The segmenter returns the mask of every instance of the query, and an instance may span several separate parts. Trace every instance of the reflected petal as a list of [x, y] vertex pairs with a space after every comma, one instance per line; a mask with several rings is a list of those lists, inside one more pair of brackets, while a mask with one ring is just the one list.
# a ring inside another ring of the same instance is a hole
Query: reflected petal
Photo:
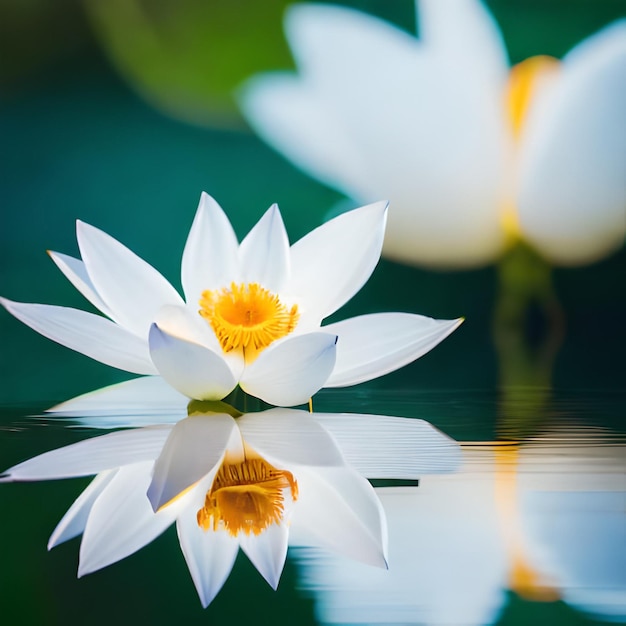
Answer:
[[331, 414], [315, 413], [311, 416], [332, 435], [348, 464], [355, 468], [359, 473], [368, 478], [417, 479], [422, 475], [452, 472], [458, 470], [463, 458], [460, 446], [453, 440], [423, 420], [411, 418], [362, 414]]
[[152, 462], [146, 462], [127, 466], [120, 468], [94, 504], [90, 512], [81, 543], [78, 576], [80, 577], [112, 564], [130, 555], [155, 539], [175, 520], [178, 508], [172, 507], [162, 512], [154, 513], [145, 494], [151, 476]]
[[242, 451], [241, 438], [234, 419], [228, 415], [218, 414], [219, 415], [195, 416], [180, 421], [173, 428], [154, 466], [153, 478], [147, 493], [154, 510], [158, 511], [184, 491], [212, 472], [216, 472], [227, 450]]
[[66, 446], [44, 453], [14, 466], [4, 472], [0, 478], [0, 482], [28, 481], [58, 479], [96, 474], [106, 470], [147, 460], [154, 460], [159, 454], [171, 430], [171, 426], [150, 426], [140, 429], [114, 432]]
[[[142, 417], [168, 423], [177, 421], [186, 415], [186, 410], [189, 398], [174, 389], [159, 376], [145, 376], [102, 388], [76, 397], [47, 409], [46, 413], [51, 413], [59, 416], [80, 418], [82, 425], [100, 428], [110, 428], [127, 425], [141, 424]], [[133, 417], [138, 419], [129, 422]]]
[[322, 466], [341, 466], [345, 464], [340, 450], [331, 436], [319, 423], [306, 412], [287, 409], [271, 409], [259, 413], [247, 414], [237, 419], [237, 424], [245, 441], [258, 453], [269, 461], [284, 467], [295, 465]]
[[89, 485], [79, 496], [65, 514], [53, 532], [48, 542], [48, 550], [83, 533], [93, 504], [116, 474], [117, 469], [112, 470], [108, 470], [97, 475]]
[[207, 607], [220, 590], [231, 572], [238, 552], [239, 546], [237, 538], [231, 536], [226, 532], [203, 531], [198, 525], [196, 516], [198, 511], [189, 508], [179, 518], [177, 524], [178, 536], [182, 550], [195, 586], [203, 607]]
[[389, 570], [363, 567], [359, 564], [318, 550], [305, 549], [295, 552], [303, 562], [301, 570], [304, 586], [315, 593], [317, 617], [323, 624], [364, 623], [370, 624], [413, 623], [436, 625], [482, 626], [495, 623], [504, 605], [507, 567], [504, 545], [498, 528], [494, 492], [493, 468], [490, 458], [470, 449], [469, 461], [462, 474], [423, 477], [418, 488], [385, 488], [376, 490], [382, 501], [389, 525]]
[[571, 432], [550, 432], [523, 446], [520, 452], [519, 482], [521, 523], [524, 533], [524, 547], [533, 566], [558, 587], [562, 599], [571, 606], [598, 619], [622, 622], [626, 616], [626, 555], [623, 548], [626, 544], [626, 521], [624, 517], [624, 503], [626, 499], [626, 447], [593, 429], [579, 430], [585, 441], [574, 438]]
[[321, 545], [333, 551], [361, 562], [383, 568], [387, 566], [387, 531], [384, 513], [379, 500], [370, 484], [362, 477], [348, 468], [319, 467], [311, 470], [300, 467], [297, 473], [299, 492], [299, 499], [293, 512], [292, 525], [304, 539], [306, 545]]
[[255, 567], [273, 589], [277, 589], [287, 554], [289, 529], [285, 524], [273, 524], [259, 535], [252, 535], [240, 534], [239, 541], [241, 547]]

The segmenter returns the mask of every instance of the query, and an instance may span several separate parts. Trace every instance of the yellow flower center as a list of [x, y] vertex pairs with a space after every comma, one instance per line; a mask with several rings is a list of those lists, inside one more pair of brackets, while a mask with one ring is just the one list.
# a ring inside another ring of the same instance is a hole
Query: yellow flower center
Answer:
[[559, 60], [549, 56], [536, 56], [527, 59], [513, 67], [510, 72], [506, 95], [509, 117], [515, 137], [519, 137], [529, 109], [530, 104], [541, 81], [549, 78], [559, 69]]
[[224, 462], [217, 473], [210, 491], [206, 495], [204, 507], [197, 512], [197, 523], [204, 531], [224, 529], [232, 536], [236, 536], [240, 533], [258, 535], [271, 525], [280, 523], [284, 514], [284, 491], [289, 488], [292, 500], [296, 501], [298, 492], [297, 482], [289, 471], [277, 469], [260, 457], [244, 459], [241, 463]]
[[[512, 68], [509, 75], [509, 79], [506, 90], [506, 104], [513, 135], [517, 141], [520, 137], [528, 114], [529, 108], [538, 86], [541, 82], [550, 78], [559, 69], [559, 61], [553, 57], [545, 56], [536, 56], [525, 60]], [[521, 234], [516, 207], [511, 201], [504, 205], [502, 212], [502, 222], [504, 230], [511, 242], [519, 239]]]
[[276, 295], [256, 283], [240, 284], [232, 283], [230, 288], [204, 291], [199, 302], [200, 308], [199, 312], [211, 325], [224, 351], [228, 352], [237, 349], [247, 349], [254, 352], [264, 349], [274, 341], [292, 332], [296, 325], [299, 317], [297, 304], [288, 309]]

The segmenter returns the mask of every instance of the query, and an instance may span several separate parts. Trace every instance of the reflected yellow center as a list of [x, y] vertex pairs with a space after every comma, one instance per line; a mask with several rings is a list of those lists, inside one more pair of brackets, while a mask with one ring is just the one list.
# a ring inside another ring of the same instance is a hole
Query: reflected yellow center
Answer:
[[199, 302], [200, 308], [199, 313], [206, 319], [213, 329], [224, 351], [228, 352], [238, 349], [245, 349], [254, 352], [264, 349], [274, 341], [285, 336], [293, 331], [299, 318], [298, 308], [296, 304], [289, 308], [284, 305], [276, 295], [256, 283], [237, 284], [232, 282], [230, 288], [204, 291]]
[[283, 518], [284, 508], [285, 490], [289, 489], [292, 500], [296, 501], [298, 493], [297, 483], [292, 474], [285, 470], [279, 470], [260, 457], [246, 458], [240, 463], [223, 462], [206, 497], [204, 506], [197, 513], [197, 524], [206, 531], [224, 529], [232, 536], [236, 536], [240, 533], [258, 535], [273, 524], [279, 524]]
[[[553, 57], [545, 56], [534, 56], [516, 65], [511, 69], [506, 90], [506, 105], [513, 135], [516, 140], [520, 138], [528, 113], [530, 105], [541, 81], [546, 80], [558, 70], [559, 61]], [[503, 228], [508, 237], [512, 241], [519, 239], [521, 234], [516, 207], [512, 202], [507, 202], [503, 208], [502, 215], [502, 222]]]
[[557, 590], [545, 577], [542, 573], [534, 568], [527, 556], [525, 548], [524, 533], [520, 522], [518, 476], [519, 449], [517, 444], [503, 445], [503, 441], [498, 443], [494, 448], [496, 467], [495, 483], [496, 501], [510, 559], [508, 587], [521, 597], [534, 601], [543, 602], [555, 602], [559, 597]]

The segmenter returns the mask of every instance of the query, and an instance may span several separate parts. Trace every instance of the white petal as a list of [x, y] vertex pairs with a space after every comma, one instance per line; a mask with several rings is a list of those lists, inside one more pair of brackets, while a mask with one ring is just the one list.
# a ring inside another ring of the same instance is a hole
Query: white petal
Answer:
[[444, 339], [462, 323], [463, 319], [449, 320], [439, 320], [419, 315], [400, 313], [383, 313], [356, 317], [323, 327], [324, 331], [337, 334], [337, 358], [335, 367], [325, 387], [339, 387], [357, 384], [389, 373], [413, 361], [429, 351]]
[[191, 398], [206, 400], [218, 400], [223, 398], [234, 389], [237, 383], [237, 379], [233, 374], [226, 360], [220, 355], [200, 345], [171, 336], [153, 323], [150, 331], [149, 340], [151, 357], [161, 376], [178, 391]]
[[25, 324], [46, 337], [67, 347], [107, 365], [138, 374], [157, 374], [156, 369], [152, 363], [145, 342], [113, 322], [98, 315], [67, 307], [50, 305], [14, 302], [0, 297], [0, 303], [13, 315]]
[[83, 261], [61, 253], [49, 251], [49, 256], [66, 277], [81, 294], [98, 309], [109, 317], [113, 315], [97, 293], [94, 286], [89, 277]]
[[276, 591], [287, 555], [289, 530], [286, 524], [273, 524], [258, 535], [252, 535], [239, 534], [239, 542], [242, 549], [259, 572], [271, 587]]
[[334, 312], [357, 293], [370, 276], [379, 260], [385, 228], [387, 203], [380, 202], [342, 214], [312, 231], [291, 247], [291, 278], [285, 291], [302, 303], [302, 311], [299, 326], [308, 329], [319, 325], [322, 319]]
[[150, 478], [152, 462], [131, 465], [120, 468], [94, 504], [89, 515], [81, 543], [78, 576], [82, 576], [112, 564], [132, 554], [159, 536], [175, 519], [179, 509], [174, 507], [155, 514], [145, 494]]
[[385, 254], [400, 261], [448, 266], [479, 265], [492, 259], [503, 247], [500, 212], [511, 149], [502, 99], [507, 67], [500, 35], [481, 3], [460, 1], [451, 3], [428, 2], [418, 5], [425, 32], [419, 40], [383, 21], [352, 10], [338, 7], [296, 6], [288, 12], [286, 27], [288, 38], [301, 71], [299, 82], [260, 77], [244, 93], [244, 108], [258, 133], [302, 167], [360, 203], [385, 198], [392, 204], [385, 240]]
[[153, 419], [159, 422], [170, 423], [186, 416], [186, 410], [189, 399], [174, 389], [159, 376], [149, 376], [134, 379], [106, 387], [81, 395], [50, 408], [46, 412], [61, 416], [78, 418], [82, 425], [103, 428], [124, 427], [149, 424], [141, 423], [144, 419]]
[[241, 243], [240, 250], [240, 261], [242, 270], [243, 282], [252, 283], [256, 282], [272, 292], [280, 292], [289, 274], [289, 242], [283, 221], [278, 206], [274, 204], [266, 212]]
[[340, 120], [336, 118], [312, 85], [300, 80], [292, 74], [273, 72], [254, 77], [246, 81], [238, 96], [239, 105], [249, 124], [267, 143], [281, 152], [303, 170], [329, 185], [359, 198], [360, 183], [366, 176], [366, 159]]
[[95, 474], [127, 464], [156, 459], [160, 452], [171, 430], [170, 426], [151, 426], [143, 428], [116, 432], [89, 439], [44, 453], [6, 470], [0, 478], [0, 482], [28, 481], [57, 479]]
[[233, 281], [238, 281], [238, 241], [230, 222], [219, 204], [210, 196], [203, 192], [185, 247], [182, 260], [182, 283], [187, 303], [191, 306], [196, 306], [204, 290], [211, 290], [228, 285]]
[[617, 249], [623, 242], [626, 231], [626, 134], [624, 128], [624, 113], [626, 104], [626, 20], [622, 20], [585, 41], [562, 60], [561, 73], [550, 90], [545, 90], [531, 106], [520, 155], [520, 175], [518, 205], [521, 225], [524, 234], [542, 253], [555, 263], [572, 265], [592, 262]]
[[217, 471], [227, 449], [242, 451], [241, 438], [235, 422], [230, 416], [221, 414], [215, 415], [195, 416], [182, 420], [174, 426], [155, 464], [152, 481], [148, 490], [148, 497], [155, 511], [160, 509], [211, 472]]
[[94, 503], [99, 496], [114, 476], [117, 470], [108, 470], [97, 475], [89, 485], [79, 496], [65, 514], [53, 532], [48, 542], [48, 550], [83, 533], [89, 514]]
[[165, 306], [160, 309], [156, 317], [155, 322], [159, 329], [172, 336], [205, 347], [221, 356], [229, 366], [237, 379], [243, 369], [244, 363], [243, 357], [240, 351], [223, 352], [222, 348], [210, 324], [199, 314], [197, 305], [188, 305], [186, 306]]
[[315, 537], [317, 543], [331, 550], [368, 564], [386, 568], [387, 534], [385, 515], [379, 500], [372, 486], [362, 477], [348, 468], [333, 468], [327, 467], [311, 470], [299, 468], [297, 475], [299, 497], [294, 507], [292, 521], [293, 526]]
[[419, 24], [420, 40], [438, 56], [451, 62], [465, 64], [465, 70], [488, 85], [498, 85], [507, 79], [508, 69], [508, 59], [503, 39], [497, 24], [483, 2], [475, 0], [448, 0], [443, 3], [438, 0], [418, 0]]
[[367, 478], [417, 479], [424, 474], [433, 474], [453, 472], [459, 468], [463, 458], [460, 446], [453, 440], [423, 420], [410, 418], [361, 414], [333, 414], [315, 413], [311, 416], [330, 433], [344, 456], [346, 462]]
[[273, 405], [290, 406], [305, 403], [324, 385], [335, 364], [335, 346], [336, 336], [324, 333], [310, 333], [289, 338], [263, 351], [257, 359], [244, 370], [240, 382], [241, 388], [248, 393]]
[[160, 273], [112, 237], [97, 228], [77, 221], [77, 237], [81, 255], [93, 284], [101, 298], [109, 308], [117, 322], [140, 337], [145, 338], [159, 308], [168, 304], [177, 305], [184, 304], [178, 293]]
[[277, 463], [282, 467], [290, 467], [296, 465], [323, 466], [340, 466], [345, 464], [341, 451], [331, 436], [315, 417], [304, 411], [275, 408], [263, 412], [246, 414], [236, 420], [245, 442], [271, 463]]
[[196, 302], [196, 305], [180, 306], [165, 306], [160, 309], [154, 321], [157, 326], [162, 330], [172, 336], [201, 345], [215, 351], [221, 351], [221, 347], [217, 338], [210, 325], [199, 313], [199, 308]]
[[222, 587], [232, 570], [239, 548], [238, 540], [224, 531], [205, 531], [198, 526], [196, 517], [197, 511], [190, 508], [181, 514], [177, 522], [177, 528], [180, 545], [202, 604], [204, 608], [208, 606]]

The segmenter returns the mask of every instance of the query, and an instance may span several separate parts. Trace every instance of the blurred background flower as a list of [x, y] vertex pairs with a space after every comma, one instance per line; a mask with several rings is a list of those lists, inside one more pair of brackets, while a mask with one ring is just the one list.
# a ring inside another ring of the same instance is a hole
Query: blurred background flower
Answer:
[[245, 114], [259, 134], [302, 168], [356, 200], [367, 201], [374, 197], [388, 197], [392, 205], [384, 250], [390, 259], [441, 267], [471, 267], [496, 258], [511, 240], [526, 238], [553, 262], [572, 264], [594, 261], [621, 245], [626, 231], [626, 134], [621, 132], [626, 104], [626, 20], [618, 22], [574, 48], [560, 64], [549, 57], [535, 57], [515, 66], [509, 76], [507, 57], [497, 26], [480, 0], [418, 0], [419, 40], [390, 24], [357, 11], [314, 5], [290, 8], [285, 21], [286, 34], [298, 64], [299, 74], [267, 74], [247, 82], [240, 97]]

